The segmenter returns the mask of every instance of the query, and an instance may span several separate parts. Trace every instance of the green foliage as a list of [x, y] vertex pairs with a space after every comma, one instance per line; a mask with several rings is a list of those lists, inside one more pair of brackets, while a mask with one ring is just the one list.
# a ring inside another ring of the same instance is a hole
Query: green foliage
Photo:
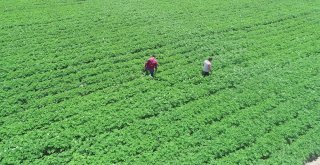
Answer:
[[[72, 0], [62, 1], [40, 0], [18, 1], [11, 0], [0, 2], [0, 35], [0, 164], [302, 164], [320, 155], [320, 74], [320, 50], [319, 1], [290, 1], [286, 0], [279, 2], [242, 0], [238, 1], [218, 1], [214, 0], [196, 1], [156, 1], [152, 0], [132, 1], [98, 0], [86, 1]], [[155, 54], [159, 62], [159, 69], [154, 79], [144, 76], [141, 70], [146, 59]], [[203, 60], [210, 56], [213, 56], [213, 74], [204, 78], [200, 74]]]

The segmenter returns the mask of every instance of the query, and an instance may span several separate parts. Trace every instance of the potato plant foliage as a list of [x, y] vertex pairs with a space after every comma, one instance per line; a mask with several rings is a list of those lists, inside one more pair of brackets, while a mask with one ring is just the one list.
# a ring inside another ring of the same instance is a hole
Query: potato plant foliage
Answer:
[[[165, 0], [0, 0], [0, 160], [0, 164], [290, 164], [301, 164], [320, 156], [320, 0], [281, 1], [261, 0], [177, 0], [173, 1]], [[159, 63], [159, 68], [154, 80], [141, 73], [145, 61], [152, 55], [156, 55]], [[213, 57], [213, 74], [203, 79], [201, 72], [202, 62], [209, 56]]]

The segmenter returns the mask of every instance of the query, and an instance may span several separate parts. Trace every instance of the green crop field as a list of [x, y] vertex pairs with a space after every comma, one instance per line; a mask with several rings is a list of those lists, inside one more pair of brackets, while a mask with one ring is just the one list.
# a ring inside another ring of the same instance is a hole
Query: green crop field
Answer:
[[[301, 165], [320, 156], [320, 0], [133, 0], [0, 0], [0, 164], [159, 164], [271, 164]], [[154, 79], [144, 75], [142, 71], [145, 61], [154, 54], [160, 65]], [[202, 63], [209, 57], [213, 57], [213, 73], [207, 77], [201, 77]]]

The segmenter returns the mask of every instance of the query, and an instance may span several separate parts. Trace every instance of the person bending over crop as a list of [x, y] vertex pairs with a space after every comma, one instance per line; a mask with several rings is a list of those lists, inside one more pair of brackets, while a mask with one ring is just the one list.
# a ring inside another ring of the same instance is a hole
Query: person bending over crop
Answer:
[[211, 61], [212, 63], [212, 58], [211, 57], [209, 58], [208, 59], [204, 61], [203, 65], [203, 69], [202, 74], [204, 77], [209, 76], [209, 75], [211, 71], [212, 64]]
[[153, 77], [154, 77], [154, 73], [157, 71], [158, 63], [154, 55], [150, 57], [145, 64], [145, 67], [146, 75], [150, 75], [149, 74]]

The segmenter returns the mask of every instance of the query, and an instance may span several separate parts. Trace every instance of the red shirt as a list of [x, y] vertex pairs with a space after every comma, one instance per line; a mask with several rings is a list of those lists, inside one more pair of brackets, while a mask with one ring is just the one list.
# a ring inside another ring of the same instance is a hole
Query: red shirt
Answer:
[[157, 60], [153, 57], [152, 57], [150, 58], [149, 58], [145, 65], [145, 68], [149, 70], [155, 70], [153, 69], [157, 68], [158, 64]]

